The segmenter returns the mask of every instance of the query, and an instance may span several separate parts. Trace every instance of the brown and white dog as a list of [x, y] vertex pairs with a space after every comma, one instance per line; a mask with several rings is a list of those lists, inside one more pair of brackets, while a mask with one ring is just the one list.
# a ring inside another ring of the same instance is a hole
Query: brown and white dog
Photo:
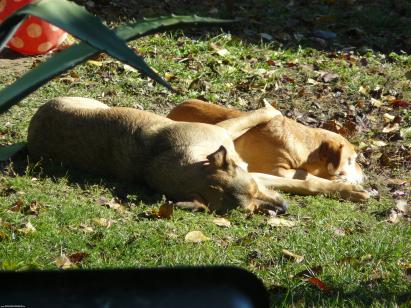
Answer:
[[287, 204], [277, 192], [267, 189], [258, 175], [251, 174], [244, 168], [245, 164], [235, 150], [233, 140], [249, 129], [272, 119], [280, 113], [270, 106], [213, 125], [198, 123], [177, 122], [155, 114], [130, 108], [112, 108], [95, 100], [76, 97], [64, 97], [51, 100], [38, 109], [30, 123], [28, 133], [28, 150], [33, 159], [49, 158], [98, 174], [113, 176], [123, 180], [141, 182], [177, 201], [178, 206], [193, 209], [208, 209], [218, 212], [224, 212], [235, 207], [239, 207], [250, 212], [285, 211]]
[[[356, 201], [365, 201], [370, 197], [364, 189], [361, 193], [349, 194], [346, 187], [338, 187], [337, 180], [343, 184], [362, 184], [364, 176], [360, 166], [356, 162], [357, 154], [353, 145], [340, 135], [324, 129], [307, 127], [280, 114], [266, 124], [260, 125], [249, 130], [235, 140], [235, 148], [248, 165], [248, 171], [283, 177], [285, 182], [282, 188], [279, 184], [274, 187], [285, 191], [301, 194], [331, 193], [336, 190], [341, 192], [339, 196]], [[245, 113], [238, 110], [226, 108], [198, 100], [189, 100], [177, 106], [169, 113], [168, 117], [176, 121], [199, 122], [214, 124], [229, 119], [240, 117]], [[295, 183], [286, 182], [285, 179], [294, 179], [307, 181], [308, 188], [304, 189], [295, 188]], [[360, 186], [352, 186], [354, 190], [358, 190]]]

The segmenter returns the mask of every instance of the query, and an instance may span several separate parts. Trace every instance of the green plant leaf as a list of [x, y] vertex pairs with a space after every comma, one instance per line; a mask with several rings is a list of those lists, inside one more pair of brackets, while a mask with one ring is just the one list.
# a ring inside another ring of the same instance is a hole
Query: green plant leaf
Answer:
[[18, 152], [22, 150], [26, 145], [26, 143], [22, 142], [20, 143], [15, 144], [8, 146], [4, 146], [0, 147], [0, 161], [5, 161], [9, 159], [13, 156]]
[[[64, 72], [72, 68], [76, 65], [90, 58], [100, 51], [84, 42], [80, 43], [55, 54], [45, 62], [32, 69], [12, 84], [0, 91], [0, 113], [5, 111], [35, 90], [49, 81], [55, 76]], [[199, 24], [205, 25], [210, 24], [219, 24], [235, 22], [237, 20], [228, 20], [194, 16], [177, 16], [173, 15], [163, 17], [146, 19], [142, 21], [128, 25], [120, 26], [113, 31], [122, 39], [129, 41], [149, 34], [180, 27], [188, 25]]]
[[83, 41], [99, 50], [103, 51], [115, 58], [130, 65], [172, 91], [172, 87], [150, 68], [144, 61], [142, 57], [137, 55], [134, 51], [127, 46], [125, 42], [121, 39], [111, 30], [104, 26], [99, 18], [90, 14], [82, 7], [72, 2], [65, 0], [38, 0], [18, 10], [2, 24], [0, 26], [0, 47], [4, 46], [6, 42], [16, 30], [23, 20], [24, 17], [30, 15], [36, 16], [45, 20], [52, 24], [65, 30]]

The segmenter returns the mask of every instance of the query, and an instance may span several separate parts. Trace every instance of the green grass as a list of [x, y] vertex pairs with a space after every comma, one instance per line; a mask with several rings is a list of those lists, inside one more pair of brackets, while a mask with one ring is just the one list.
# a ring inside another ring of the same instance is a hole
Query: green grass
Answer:
[[[225, 264], [246, 268], [261, 278], [270, 291], [273, 305], [294, 306], [408, 306], [411, 301], [411, 287], [404, 268], [411, 263], [411, 227], [405, 218], [395, 224], [387, 222], [395, 198], [410, 199], [410, 145], [395, 134], [383, 134], [383, 113], [400, 117], [400, 128], [410, 127], [411, 112], [405, 108], [393, 108], [382, 96], [390, 95], [411, 102], [410, 82], [405, 75], [411, 68], [411, 57], [405, 52], [353, 51], [349, 61], [340, 54], [296, 44], [287, 47], [276, 42], [267, 43], [246, 39], [233, 30], [232, 34], [218, 31], [196, 34], [177, 32], [150, 36], [132, 44], [160, 74], [170, 73], [174, 75], [170, 83], [183, 92], [174, 95], [105, 55], [97, 59], [103, 65], [84, 64], [47, 84], [0, 117], [0, 145], [26, 140], [28, 122], [36, 109], [48, 99], [58, 96], [85, 96], [94, 98], [113, 106], [132, 106], [165, 114], [182, 99], [200, 97], [224, 105], [248, 110], [257, 108], [264, 98], [273, 103], [287, 115], [316, 127], [331, 119], [354, 121], [357, 128], [349, 138], [355, 144], [362, 144], [362, 163], [369, 179], [366, 185], [379, 191], [380, 196], [363, 205], [321, 197], [286, 196], [291, 205], [286, 219], [298, 222], [295, 227], [270, 227], [265, 216], [245, 217], [244, 213], [233, 211], [225, 217], [232, 223], [230, 228], [221, 228], [212, 223], [216, 215], [175, 210], [171, 219], [149, 219], [143, 214], [162, 205], [162, 196], [143, 187], [98, 178], [59, 166], [38, 164], [32, 161], [23, 153], [16, 157], [11, 164], [3, 164], [0, 182], [0, 267], [7, 270], [42, 269], [57, 269], [56, 258], [62, 254], [87, 253], [86, 257], [75, 266], [82, 269], [184, 265]], [[303, 280], [299, 272], [321, 266], [321, 270], [314, 274], [332, 290], [325, 292]], [[201, 230], [211, 240], [196, 244], [184, 242], [185, 235], [192, 230]], [[109, 199], [116, 197], [126, 208], [122, 212], [98, 204], [101, 197]], [[15, 212], [10, 210], [17, 202], [27, 208], [33, 201], [39, 208], [37, 216], [23, 210]], [[305, 257], [299, 264], [283, 257], [282, 248]], [[327, 83], [319, 80], [319, 71], [336, 73], [340, 78]], [[0, 72], [0, 86], [10, 83], [19, 76]], [[212, 43], [229, 51], [226, 56], [216, 55]], [[409, 185], [387, 184], [388, 179], [407, 179]], [[375, 148], [370, 145], [374, 139], [388, 142], [387, 147]], [[370, 14], [368, 22], [390, 23], [379, 18], [377, 14]], [[263, 15], [264, 24], [284, 17]], [[25, 233], [24, 226], [29, 222], [35, 227], [35, 232]], [[371, 97], [382, 101], [382, 107], [371, 106]], [[113, 221], [110, 227], [101, 225], [100, 218]], [[371, 89], [369, 94], [359, 93], [360, 86]], [[377, 40], [374, 27], [368, 39]], [[297, 13], [281, 8], [285, 15]], [[309, 78], [317, 80], [314, 85], [309, 82]], [[198, 78], [201, 84], [193, 85]], [[371, 92], [378, 87], [383, 90]]]

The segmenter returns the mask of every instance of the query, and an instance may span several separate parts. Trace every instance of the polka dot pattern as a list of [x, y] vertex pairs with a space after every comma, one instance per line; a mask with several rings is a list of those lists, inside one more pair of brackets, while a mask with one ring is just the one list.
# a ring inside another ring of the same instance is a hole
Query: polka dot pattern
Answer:
[[10, 40], [10, 44], [14, 47], [20, 49], [24, 47], [24, 42], [21, 38], [14, 36], [16, 37], [14, 37]]
[[0, 12], [3, 12], [5, 10], [6, 6], [6, 0], [0, 0]]
[[[16, 32], [12, 39], [8, 43], [9, 48], [26, 55], [34, 55], [43, 54], [51, 51], [63, 43], [68, 34], [61, 29], [33, 16], [29, 16]], [[15, 11], [33, 1], [34, 0], [0, 0], [0, 23], [13, 13]]]

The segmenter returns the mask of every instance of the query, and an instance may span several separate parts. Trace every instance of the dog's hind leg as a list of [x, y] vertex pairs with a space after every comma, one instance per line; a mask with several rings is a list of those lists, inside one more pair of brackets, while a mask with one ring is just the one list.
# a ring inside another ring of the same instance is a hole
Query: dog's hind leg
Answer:
[[257, 182], [269, 189], [274, 189], [290, 193], [304, 195], [314, 195], [324, 193], [329, 194], [349, 200], [358, 202], [365, 201], [369, 198], [369, 194], [359, 185], [331, 181], [324, 179], [316, 179], [304, 180], [292, 179], [260, 173], [251, 173]]
[[274, 108], [267, 103], [265, 107], [254, 111], [248, 112], [236, 118], [229, 119], [218, 123], [215, 125], [225, 128], [231, 135], [233, 140], [239, 137], [250, 129], [258, 125], [268, 122], [276, 116], [282, 115], [281, 112]]

